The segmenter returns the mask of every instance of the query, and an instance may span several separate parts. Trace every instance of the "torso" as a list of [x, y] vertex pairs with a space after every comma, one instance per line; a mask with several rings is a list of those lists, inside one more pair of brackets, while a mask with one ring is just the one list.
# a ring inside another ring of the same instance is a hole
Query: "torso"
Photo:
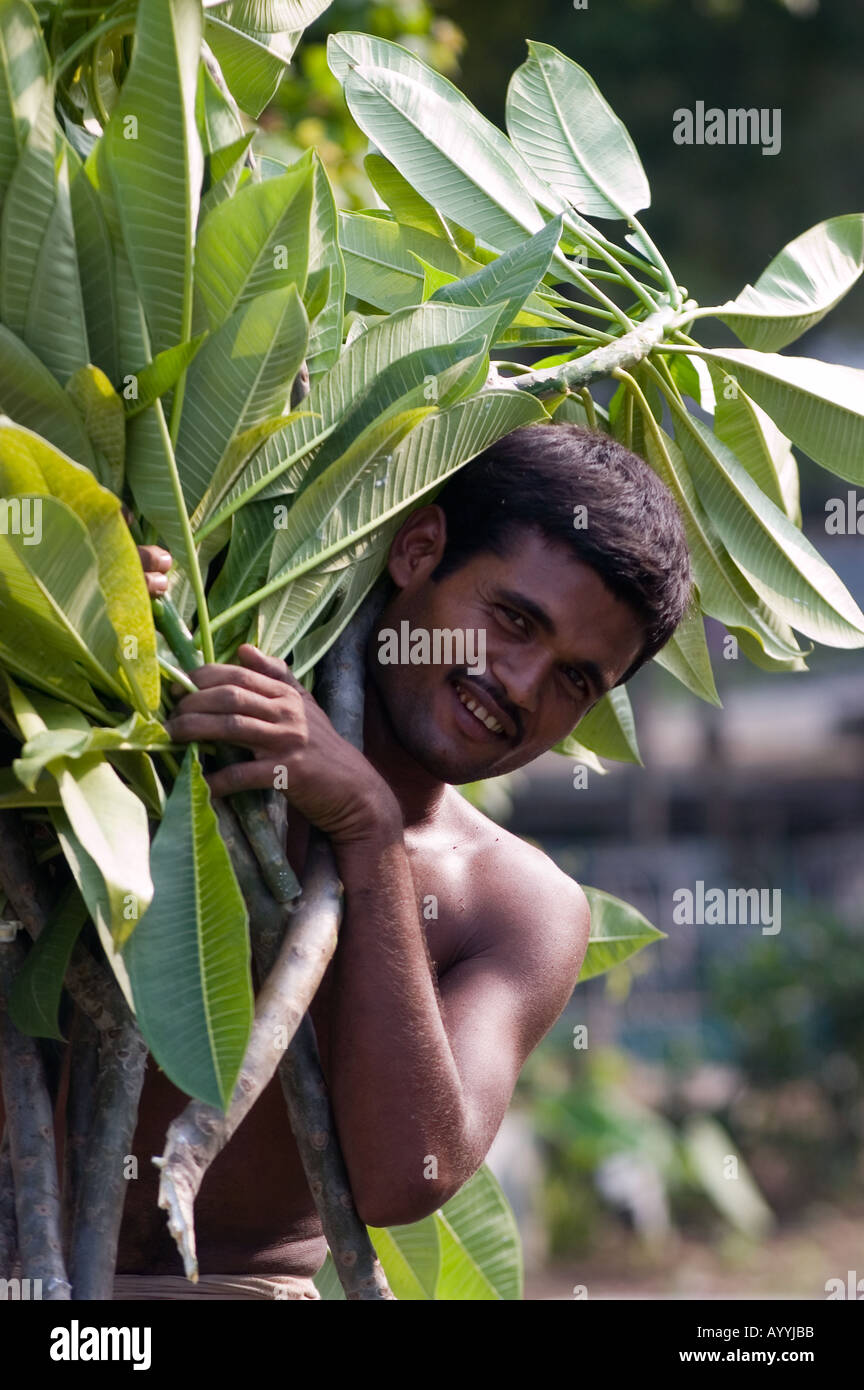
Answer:
[[[196, 1203], [196, 1227], [201, 1274], [312, 1274], [322, 1265], [327, 1247], [288, 1122], [279, 1081], [275, 1076], [239, 1130], [207, 1172]], [[448, 788], [433, 820], [405, 835], [406, 846], [431, 959], [439, 980], [470, 948], [482, 908], [482, 877], [470, 871], [477, 854], [496, 856], [514, 838], [477, 812], [453, 788]], [[130, 1180], [121, 1233], [118, 1273], [181, 1273], [179, 1257], [167, 1229], [165, 1214], [157, 1207], [158, 1173], [150, 1159], [162, 1152], [168, 1125], [184, 1107], [185, 1097], [163, 1075], [150, 1057], [133, 1148], [138, 1161], [138, 1180]], [[329, 971], [310, 1009], [323, 1054], [327, 1046]], [[289, 830], [288, 855], [295, 868], [302, 868], [308, 829], [294, 816]], [[430, 894], [437, 898], [437, 919], [431, 915]]]

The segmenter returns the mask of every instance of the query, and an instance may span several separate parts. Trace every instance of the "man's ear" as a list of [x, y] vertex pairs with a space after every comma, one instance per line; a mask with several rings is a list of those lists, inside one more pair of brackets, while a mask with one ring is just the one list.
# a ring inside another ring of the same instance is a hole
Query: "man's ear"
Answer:
[[397, 587], [404, 590], [426, 582], [441, 560], [446, 543], [446, 521], [444, 511], [435, 504], [429, 504], [413, 512], [399, 530], [391, 545], [388, 562], [389, 573]]

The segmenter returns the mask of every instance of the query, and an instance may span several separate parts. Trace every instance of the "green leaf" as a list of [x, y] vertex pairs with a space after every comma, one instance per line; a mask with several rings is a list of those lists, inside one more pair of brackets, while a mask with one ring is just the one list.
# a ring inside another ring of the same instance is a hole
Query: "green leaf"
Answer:
[[603, 891], [582, 885], [588, 901], [591, 915], [591, 925], [588, 946], [579, 979], [579, 983], [610, 970], [652, 942], [665, 938], [666, 934], [655, 928], [631, 905]]
[[[477, 351], [477, 338], [492, 333], [499, 311], [495, 308], [482, 310], [430, 304], [395, 313], [355, 338], [333, 367], [316, 382], [294, 421], [259, 449], [224, 501], [230, 502], [267, 478], [266, 495], [279, 494], [297, 489], [309, 469], [311, 460], [290, 469], [285, 461], [302, 458], [336, 425], [346, 427], [338, 442], [340, 452], [386, 409], [445, 364], [433, 352], [425, 365], [422, 354], [426, 350], [455, 346], [457, 359], [463, 357], [457, 346], [463, 344], [465, 358]], [[439, 391], [436, 380], [431, 390]]]
[[793, 634], [785, 639], [763, 613], [764, 606], [751, 586], [731, 559], [699, 501], [679, 446], [655, 422], [645, 430], [646, 458], [672, 492], [681, 513], [687, 537], [695, 582], [702, 610], [732, 628], [748, 630], [770, 656], [783, 660], [801, 655]]
[[[136, 922], [147, 909], [153, 895], [153, 883], [150, 873], [150, 846], [147, 813], [142, 803], [99, 752], [71, 760], [60, 757], [48, 763], [48, 769], [55, 778], [69, 829], [98, 872], [100, 884], [76, 879], [95, 922], [100, 917], [118, 947], [135, 930]], [[12, 704], [21, 732], [27, 742], [43, 733], [71, 729], [87, 733], [90, 729], [84, 716], [73, 707], [34, 693], [29, 697], [9, 681]], [[71, 866], [75, 872], [74, 854]]]
[[143, 717], [136, 712], [118, 726], [107, 728], [79, 725], [40, 732], [27, 741], [20, 756], [13, 764], [16, 775], [26, 788], [34, 791], [41, 773], [57, 758], [73, 761], [96, 752], [123, 752], [173, 748], [170, 736], [157, 720]]
[[91, 361], [113, 382], [119, 380], [120, 372], [118, 333], [118, 304], [114, 254], [101, 201], [84, 166], [71, 148], [67, 146], [72, 216], [80, 282]]
[[[26, 533], [0, 534], [0, 653], [9, 669], [30, 679], [40, 687], [58, 690], [69, 698], [80, 698], [82, 674], [104, 691], [125, 700], [117, 638], [99, 582], [97, 558], [85, 526], [65, 503], [48, 496], [40, 498], [42, 535], [38, 543], [29, 543]], [[49, 656], [42, 675], [36, 656], [47, 649], [62, 660]]]
[[218, 6], [220, 16], [227, 19], [231, 24], [245, 31], [256, 31], [278, 33], [302, 31], [329, 7], [331, 0], [233, 0], [230, 4]]
[[[408, 507], [431, 488], [512, 429], [547, 418], [540, 403], [504, 389], [473, 397], [423, 418], [389, 456], [379, 460], [377, 469], [366, 469], [354, 480], [349, 465], [328, 470], [298, 500], [289, 516], [291, 532], [279, 532], [272, 552], [270, 585], [274, 587], [275, 597], [266, 599], [262, 612], [264, 649], [278, 637], [280, 610], [278, 587], [330, 559]], [[300, 518], [313, 515], [317, 520], [310, 536]], [[294, 516], [306, 497], [303, 514]], [[297, 549], [298, 537], [308, 542]], [[324, 536], [319, 538], [315, 532], [323, 526]]]
[[859, 278], [864, 267], [864, 214], [849, 214], [829, 219], [814, 226], [786, 245], [770, 263], [754, 285], [748, 285], [717, 314], [748, 347], [764, 352], [777, 352], [819, 322], [839, 301]]
[[215, 816], [195, 748], [188, 749], [153, 843], [151, 859], [156, 889], [152, 904], [124, 948], [140, 1027], [158, 1063], [172, 1081], [188, 1095], [227, 1110], [250, 1036], [253, 1008], [246, 909]]
[[[716, 1207], [735, 1229], [754, 1242], [763, 1240], [774, 1224], [774, 1217], [752, 1177], [745, 1161], [727, 1130], [710, 1117], [698, 1114], [689, 1116], [685, 1122], [682, 1137], [684, 1152], [689, 1166]], [[727, 1180], [729, 1157], [735, 1160], [735, 1182]]]
[[309, 241], [307, 230], [311, 214], [313, 186], [313, 167], [306, 160], [301, 167], [287, 171], [284, 175], [242, 188], [230, 199], [213, 208], [201, 227], [196, 251], [195, 288], [198, 321], [214, 328], [226, 321], [232, 312], [263, 294], [295, 285], [301, 297], [306, 284]]
[[123, 488], [125, 453], [125, 421], [123, 404], [106, 375], [97, 367], [88, 364], [80, 368], [66, 383], [66, 390], [81, 416], [96, 455], [97, 465], [101, 459], [103, 466], [99, 467], [99, 482], [120, 496]]
[[[376, 153], [371, 153], [364, 159], [364, 168], [369, 179], [379, 196], [392, 212], [397, 223], [412, 227], [438, 238], [449, 239], [449, 231], [445, 220], [430, 203], [419, 195], [413, 187], [387, 159]], [[452, 249], [456, 249], [451, 240]]]
[[552, 751], [562, 756], [574, 759], [600, 775], [605, 775], [607, 770], [599, 760], [594, 752], [583, 745], [571, 734], [566, 737], [553, 747]]
[[[27, 343], [59, 380], [65, 382], [68, 376], [90, 361], [90, 351], [83, 293], [78, 266], [79, 256], [71, 201], [69, 163], [66, 152], [62, 149], [57, 162], [52, 207], [33, 268], [23, 335]], [[10, 185], [7, 205], [11, 213], [13, 190]]]
[[190, 512], [200, 502], [229, 447], [239, 435], [268, 418], [282, 413], [288, 406], [293, 381], [304, 359], [309, 324], [295, 284], [246, 299], [208, 338], [189, 367], [176, 450], [177, 466]]
[[5, 0], [0, 9], [0, 198], [5, 191], [46, 95], [49, 63], [38, 19], [30, 5], [19, 0]]
[[122, 92], [97, 150], [96, 164], [107, 167], [124, 242], [135, 284], [146, 314], [154, 351], [158, 352], [188, 337], [188, 315], [192, 281], [193, 245], [203, 170], [203, 157], [194, 114], [202, 24], [199, 0], [139, 0], [134, 53]]
[[434, 1300], [440, 1265], [440, 1247], [438, 1223], [434, 1215], [409, 1225], [384, 1228], [368, 1228], [370, 1236], [392, 1292], [399, 1301]]
[[513, 1214], [491, 1170], [485, 1164], [434, 1216], [438, 1228], [440, 1244], [440, 1263], [435, 1295], [436, 1301], [499, 1300], [520, 1300], [523, 1295], [522, 1255], [520, 1238]]
[[[38, 546], [22, 546], [21, 553], [46, 550], [46, 568], [34, 560], [30, 571], [40, 585], [63, 564], [62, 542], [71, 540], [81, 524], [85, 548], [96, 562], [98, 573], [87, 609], [94, 615], [92, 633], [104, 681], [130, 703], [152, 710], [158, 708], [161, 692], [152, 611], [136, 546], [124, 520], [119, 499], [98, 483], [91, 473], [63, 456], [41, 437], [0, 420], [0, 491], [6, 494], [51, 493], [41, 499], [42, 539]], [[127, 684], [118, 688], [113, 673], [120, 664]], [[71, 520], [56, 509], [61, 507], [75, 514]], [[57, 539], [53, 533], [54, 522], [61, 528]], [[86, 556], [82, 553], [83, 573], [87, 572]], [[101, 611], [106, 615], [110, 628], [106, 630]], [[62, 579], [56, 595], [63, 596]]]
[[227, 85], [241, 109], [256, 119], [273, 98], [289, 65], [293, 44], [282, 45], [282, 36], [268, 35], [264, 38], [253, 37], [219, 18], [208, 15], [205, 19], [205, 38], [219, 63]]
[[37, 809], [41, 807], [62, 806], [55, 779], [47, 775], [41, 777], [33, 793], [23, 787], [10, 768], [0, 768], [0, 810], [21, 809]]
[[807, 636], [831, 646], [855, 648], [864, 645], [864, 616], [839, 578], [780, 509], [765, 496], [728, 448], [694, 417], [672, 400], [676, 436], [698, 489], [700, 499], [723, 544], [752, 587], [779, 618]]
[[70, 819], [62, 807], [51, 810], [51, 819], [66, 860], [96, 928], [103, 951], [130, 1009], [135, 1012], [130, 980], [121, 953], [116, 944], [112, 933], [112, 909], [106, 884], [98, 866], [75, 833]]
[[636, 738], [634, 717], [627, 692], [623, 685], [609, 690], [580, 721], [573, 732], [573, 738], [599, 756], [615, 760], [642, 764]]
[[444, 240], [412, 226], [402, 226], [383, 217], [359, 213], [339, 213], [339, 238], [344, 257], [348, 292], [360, 300], [387, 312], [422, 303], [423, 297], [424, 273], [418, 257], [455, 278], [472, 274], [479, 266]]
[[513, 142], [533, 170], [582, 213], [600, 218], [628, 218], [651, 203], [648, 181], [631, 138], [586, 71], [549, 44], [528, 41], [530, 57], [513, 75], [507, 94], [507, 128]]
[[28, 310], [36, 276], [39, 255], [56, 202], [56, 162], [60, 138], [54, 116], [52, 91], [46, 87], [40, 108], [29, 131], [26, 142], [6, 189], [2, 207], [2, 242], [0, 246], [0, 316], [7, 327], [26, 338]]
[[345, 288], [345, 268], [338, 240], [338, 217], [335, 199], [325, 168], [319, 156], [312, 151], [313, 193], [309, 227], [309, 258], [305, 302], [310, 319], [310, 333], [307, 351], [307, 367], [312, 385], [320, 375], [334, 366], [342, 350]]
[[505, 308], [495, 330], [496, 340], [516, 317], [545, 274], [560, 237], [561, 221], [560, 215], [534, 236], [466, 278], [437, 288], [432, 297], [435, 302], [482, 306], [488, 304], [503, 303]]
[[485, 119], [454, 86], [400, 46], [357, 33], [339, 33], [328, 40], [328, 62], [342, 83], [351, 114], [368, 137], [420, 194], [446, 216], [499, 250], [508, 249], [541, 229], [546, 222], [529, 190], [537, 181], [517, 151], [493, 124]]
[[0, 409], [19, 424], [37, 432], [69, 456], [95, 471], [96, 465], [92, 449], [82, 421], [70, 398], [47, 368], [23, 342], [4, 325], [0, 323]]
[[694, 349], [690, 351], [718, 363], [767, 413], [783, 433], [826, 469], [854, 483], [864, 484], [864, 371], [803, 357], [789, 357], [746, 349]]
[[302, 679], [317, 663], [335, 641], [351, 619], [383, 570], [392, 540], [401, 521], [397, 518], [378, 532], [373, 534], [351, 559], [341, 578], [342, 586], [335, 609], [324, 623], [307, 631], [298, 640], [294, 638], [292, 668], [298, 679]]
[[9, 999], [9, 1017], [19, 1031], [31, 1036], [52, 1038], [65, 1042], [59, 1024], [58, 1014], [64, 978], [73, 947], [88, 915], [87, 909], [76, 886], [66, 890], [39, 936], [32, 945], [22, 966], [15, 977]]
[[123, 392], [127, 419], [131, 418], [145, 410], [173, 389], [181, 375], [188, 368], [207, 336], [205, 332], [191, 339], [161, 352], [136, 373], [127, 377]]
[[722, 706], [717, 691], [705, 636], [704, 621], [697, 605], [692, 605], [665, 646], [653, 657], [654, 661], [670, 673], [696, 696], [716, 706]]
[[800, 527], [801, 521], [798, 468], [788, 440], [764, 411], [742, 391], [729, 375], [713, 364], [708, 365], [715, 388], [714, 429], [717, 436], [732, 452], [764, 493], [785, 512], [790, 521]]

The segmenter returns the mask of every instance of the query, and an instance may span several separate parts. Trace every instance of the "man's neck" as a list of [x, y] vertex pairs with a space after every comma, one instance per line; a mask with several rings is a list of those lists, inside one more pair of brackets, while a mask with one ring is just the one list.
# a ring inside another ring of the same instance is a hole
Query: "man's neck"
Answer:
[[445, 793], [447, 784], [431, 775], [402, 748], [373, 682], [367, 678], [365, 690], [364, 754], [387, 783], [399, 801], [406, 829], [411, 829], [430, 819], [438, 808]]

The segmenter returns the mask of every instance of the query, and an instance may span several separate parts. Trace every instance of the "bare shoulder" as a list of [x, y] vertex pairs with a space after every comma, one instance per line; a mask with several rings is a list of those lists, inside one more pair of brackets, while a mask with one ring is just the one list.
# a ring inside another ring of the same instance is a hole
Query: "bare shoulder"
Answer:
[[550, 968], [562, 972], [562, 988], [573, 988], [584, 957], [590, 929], [590, 911], [586, 896], [579, 884], [560, 869], [546, 853], [482, 815], [454, 792], [462, 806], [448, 808], [470, 831], [470, 873], [477, 890], [472, 897], [475, 948], [513, 956], [525, 972], [546, 974]]

